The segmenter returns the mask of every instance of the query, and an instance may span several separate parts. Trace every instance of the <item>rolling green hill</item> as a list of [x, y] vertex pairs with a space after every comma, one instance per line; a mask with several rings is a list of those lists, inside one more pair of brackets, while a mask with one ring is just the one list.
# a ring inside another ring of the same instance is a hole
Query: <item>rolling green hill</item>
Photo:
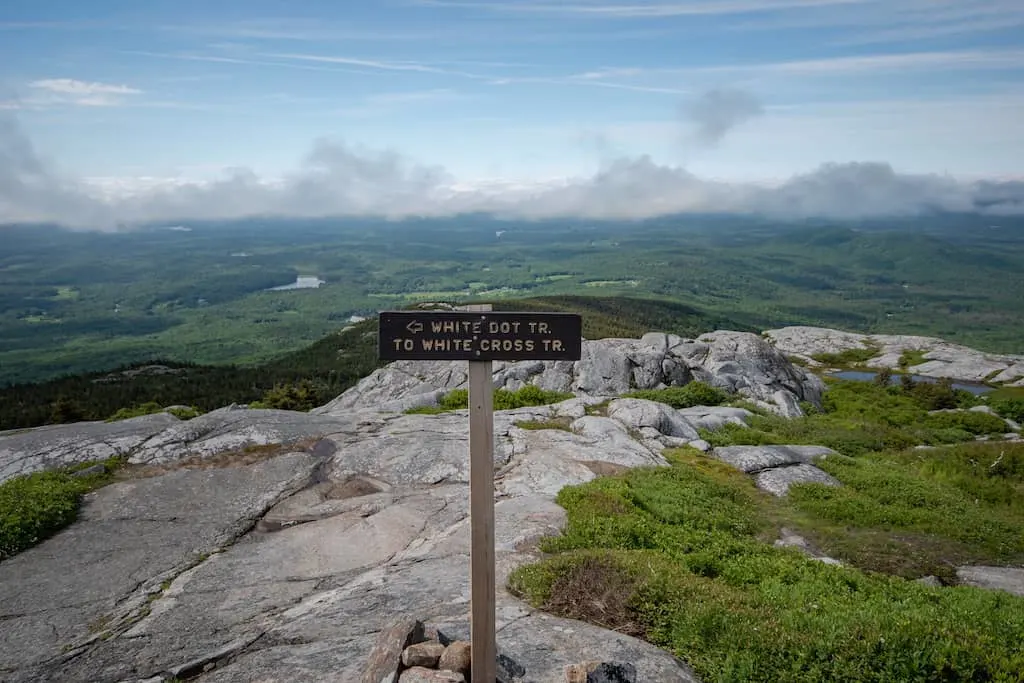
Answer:
[[[37, 426], [48, 423], [106, 419], [119, 410], [153, 402], [160, 406], [187, 405], [206, 412], [232, 403], [250, 403], [262, 399], [267, 392], [283, 385], [303, 385], [303, 408], [325, 403], [378, 367], [376, 320], [372, 318], [345, 328], [297, 351], [287, 353], [269, 362], [251, 365], [201, 365], [159, 360], [125, 366], [109, 371], [66, 376], [41, 383], [23, 383], [0, 389], [0, 430]], [[635, 337], [655, 329], [690, 336], [721, 328], [752, 330], [751, 326], [669, 301], [608, 297], [560, 296], [494, 301], [495, 310], [573, 312], [581, 314], [586, 338]]]
[[[191, 231], [170, 231], [155, 227], [114, 234], [76, 233], [49, 226], [0, 226], [0, 384], [32, 382], [162, 358], [180, 363], [258, 365], [306, 347], [357, 318], [423, 301], [503, 301], [542, 298], [552, 306], [563, 296], [626, 297], [680, 304], [658, 321], [690, 316], [689, 310], [758, 329], [796, 324], [818, 325], [864, 332], [934, 335], [992, 352], [1019, 353], [1024, 349], [1024, 217], [937, 216], [861, 222], [772, 220], [764, 217], [684, 215], [640, 221], [504, 220], [481, 216], [393, 221], [370, 219], [259, 219], [191, 224]], [[321, 278], [320, 288], [279, 290], [300, 277]]]

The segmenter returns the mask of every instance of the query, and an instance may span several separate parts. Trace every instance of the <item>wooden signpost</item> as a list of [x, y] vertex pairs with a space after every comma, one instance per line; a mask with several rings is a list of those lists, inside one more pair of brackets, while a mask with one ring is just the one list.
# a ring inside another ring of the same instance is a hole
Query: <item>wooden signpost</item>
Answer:
[[478, 683], [496, 681], [494, 486], [493, 455], [493, 397], [492, 360], [579, 360], [581, 356], [582, 324], [579, 314], [491, 312], [489, 305], [479, 305], [464, 311], [397, 311], [380, 313], [378, 351], [381, 360], [469, 360], [471, 576], [471, 680]]

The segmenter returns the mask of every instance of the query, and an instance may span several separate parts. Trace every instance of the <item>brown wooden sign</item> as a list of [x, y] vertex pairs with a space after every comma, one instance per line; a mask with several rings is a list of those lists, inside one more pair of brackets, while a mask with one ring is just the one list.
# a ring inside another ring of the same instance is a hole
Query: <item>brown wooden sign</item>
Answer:
[[581, 356], [582, 323], [580, 315], [556, 313], [434, 311], [393, 311], [379, 313], [379, 352], [380, 360], [462, 360], [477, 361], [498, 360], [507, 361], [530, 360], [579, 360]]
[[380, 313], [378, 353], [381, 360], [467, 360], [469, 368], [468, 382], [470, 462], [471, 590], [471, 681], [494, 681], [496, 677], [496, 575], [495, 566], [493, 428], [493, 389], [492, 360], [580, 360], [582, 344], [582, 324], [580, 315], [555, 313], [492, 312], [488, 303], [470, 306], [468, 311], [396, 311]]

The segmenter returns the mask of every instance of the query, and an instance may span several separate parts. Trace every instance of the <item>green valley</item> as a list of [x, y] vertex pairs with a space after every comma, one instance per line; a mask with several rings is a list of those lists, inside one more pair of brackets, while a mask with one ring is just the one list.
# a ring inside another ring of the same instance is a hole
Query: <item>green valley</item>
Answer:
[[[5, 251], [0, 256], [0, 384], [31, 382], [158, 359], [180, 363], [231, 364], [253, 367], [298, 350], [375, 312], [427, 300], [504, 302], [526, 298], [578, 295], [634, 298], [681, 306], [739, 330], [807, 323], [866, 332], [935, 335], [991, 351], [1019, 352], [1024, 312], [1024, 219], [1005, 217], [997, 230], [983, 216], [942, 216], [871, 223], [781, 222], [737, 216], [696, 215], [637, 221], [502, 221], [484, 216], [392, 221], [377, 219], [317, 220], [273, 219], [191, 224], [189, 231], [152, 228], [122, 233], [84, 233], [43, 226], [4, 226]], [[277, 290], [301, 277], [324, 280], [319, 288]]]

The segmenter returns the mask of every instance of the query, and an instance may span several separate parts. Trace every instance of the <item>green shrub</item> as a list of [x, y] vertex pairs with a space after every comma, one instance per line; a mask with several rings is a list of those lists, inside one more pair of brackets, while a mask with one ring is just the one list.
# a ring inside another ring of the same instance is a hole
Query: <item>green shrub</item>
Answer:
[[1007, 431], [1008, 427], [1003, 419], [991, 414], [967, 411], [937, 413], [929, 415], [927, 419], [927, 425], [934, 429], [960, 429], [973, 435], [994, 434], [1001, 434]]
[[[493, 406], [495, 410], [507, 410], [525, 407], [546, 405], [563, 401], [573, 397], [571, 393], [547, 391], [533, 385], [527, 385], [516, 391], [510, 391], [502, 389], [495, 390], [493, 396]], [[439, 412], [469, 408], [469, 394], [467, 389], [455, 389], [441, 397], [438, 403]], [[435, 412], [427, 410], [417, 409], [409, 412]]]
[[[519, 567], [509, 577], [509, 588], [539, 608], [643, 637], [689, 662], [704, 681], [1016, 681], [1024, 667], [1024, 652], [1018, 647], [1024, 628], [1024, 599], [995, 591], [934, 588], [848, 566], [830, 566], [766, 543], [783, 523], [813, 537], [834, 527], [875, 534], [858, 538], [873, 543], [866, 556], [852, 543], [847, 563], [917, 561], [928, 568], [945, 561], [985, 558], [1003, 562], [1019, 560], [1023, 548], [1024, 503], [1017, 492], [1024, 471], [1024, 445], [1003, 454], [991, 444], [969, 444], [924, 457], [912, 452], [857, 458], [828, 458], [821, 463], [847, 485], [839, 489], [809, 483], [792, 487], [789, 499], [778, 500], [756, 491], [749, 477], [709, 458], [683, 451], [669, 452], [670, 468], [640, 469], [564, 489], [557, 498], [568, 514], [564, 535], [544, 540], [541, 549], [553, 554], [540, 563]], [[938, 548], [966, 549], [963, 557], [935, 557]], [[918, 559], [930, 553], [929, 564]]]
[[320, 389], [307, 379], [296, 383], [288, 383], [277, 385], [272, 389], [267, 391], [259, 401], [250, 404], [250, 408], [275, 409], [297, 411], [308, 411], [324, 403]]
[[569, 393], [549, 391], [544, 390], [534, 385], [527, 385], [516, 391], [498, 390], [494, 392], [494, 406], [496, 410], [505, 410], [525, 407], [545, 405], [556, 403], [572, 398], [573, 394]]
[[859, 365], [877, 356], [880, 352], [880, 348], [876, 345], [866, 345], [865, 347], [852, 348], [836, 353], [822, 353], [812, 355], [812, 358], [820, 363], [834, 367], [849, 367]]
[[103, 462], [105, 472], [81, 477], [72, 476], [74, 472], [87, 468], [98, 463], [89, 462], [59, 471], [38, 472], [13, 478], [0, 485], [0, 560], [14, 555], [50, 537], [76, 519], [82, 495], [109, 482], [113, 470], [120, 466], [121, 461], [115, 458]]
[[163, 412], [165, 411], [182, 420], [186, 420], [193, 419], [202, 413], [195, 407], [184, 407], [180, 406], [167, 409], [162, 408], [157, 402], [148, 402], [143, 404], [129, 408], [121, 408], [107, 419], [106, 422], [113, 422]]
[[108, 422], [118, 421], [158, 413], [164, 409], [156, 402], [147, 402], [140, 405], [129, 408], [121, 408], [106, 420]]
[[633, 391], [623, 395], [624, 397], [650, 400], [664, 403], [678, 409], [701, 405], [706, 406], [717, 406], [731, 399], [730, 395], [722, 389], [698, 381], [694, 381], [682, 386], [674, 386], [661, 389]]
[[1024, 422], [1024, 398], [1010, 398], [1008, 399], [996, 400], [992, 402], [991, 407], [1001, 416], [1019, 423]]
[[926, 363], [925, 352], [920, 350], [905, 349], [901, 354], [898, 360], [898, 364], [901, 369], [906, 369], [910, 367]]
[[62, 395], [54, 402], [51, 407], [49, 419], [49, 423], [60, 424], [78, 422], [87, 419], [86, 411], [77, 401]]
[[971, 407], [979, 403], [978, 398], [969, 392], [954, 389], [952, 380], [944, 378], [936, 382], [913, 382], [903, 388], [904, 393], [913, 398], [918, 405], [926, 410], [938, 410]]
[[438, 406], [443, 410], [447, 411], [468, 408], [469, 394], [468, 389], [455, 389], [441, 397], [438, 402]]

